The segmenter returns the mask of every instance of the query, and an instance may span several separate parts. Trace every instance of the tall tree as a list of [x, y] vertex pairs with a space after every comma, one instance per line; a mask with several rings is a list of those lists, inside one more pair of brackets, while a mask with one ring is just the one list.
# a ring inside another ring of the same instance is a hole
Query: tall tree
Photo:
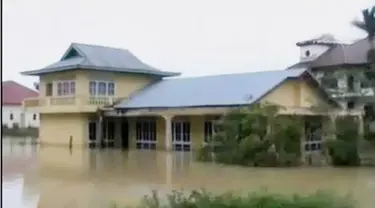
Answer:
[[366, 9], [362, 11], [362, 20], [358, 21], [358, 20], [353, 21], [352, 24], [356, 27], [366, 32], [368, 36], [368, 40], [370, 45], [370, 49], [368, 52], [368, 60], [371, 64], [375, 64], [375, 6], [374, 6], [370, 9]]
[[[368, 37], [366, 38], [368, 39], [370, 48], [367, 54], [367, 58], [370, 65], [370, 69], [366, 74], [367, 79], [374, 90], [375, 92], [375, 5], [371, 8], [362, 10], [362, 20], [358, 21], [357, 20], [352, 22], [353, 25], [367, 33]], [[370, 132], [375, 132], [374, 128], [375, 124], [375, 107], [374, 109], [375, 104], [374, 103], [372, 107], [370, 106], [372, 112], [366, 113], [366, 116], [369, 116], [371, 124], [369, 124], [370, 130], [371, 128]], [[371, 133], [370, 137], [374, 137], [373, 133]]]

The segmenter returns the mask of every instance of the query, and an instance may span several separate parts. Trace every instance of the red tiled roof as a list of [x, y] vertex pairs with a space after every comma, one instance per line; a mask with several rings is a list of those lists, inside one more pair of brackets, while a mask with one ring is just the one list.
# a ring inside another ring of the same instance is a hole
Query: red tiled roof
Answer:
[[2, 105], [22, 105], [23, 100], [27, 98], [34, 97], [38, 97], [39, 93], [13, 81], [6, 81], [2, 82]]

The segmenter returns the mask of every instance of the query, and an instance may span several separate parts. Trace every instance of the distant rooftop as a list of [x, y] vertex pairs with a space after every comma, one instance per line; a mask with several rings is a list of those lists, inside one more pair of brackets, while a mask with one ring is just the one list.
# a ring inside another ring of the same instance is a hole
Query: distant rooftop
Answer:
[[340, 44], [340, 43], [337, 39], [336, 40], [332, 34], [323, 34], [314, 38], [307, 40], [299, 42], [295, 45], [299, 46], [312, 45], [314, 44], [319, 45], [333, 45]]
[[316, 59], [312, 61], [308, 62], [300, 62], [288, 67], [288, 69], [299, 68], [303, 67], [312, 68], [327, 67], [331, 66], [354, 65], [352, 66], [359, 65], [367, 65], [368, 63], [367, 54], [370, 49], [370, 45], [367, 38], [358, 40], [351, 44], [340, 44], [332, 45], [330, 49], [325, 52]]
[[6, 81], [2, 82], [2, 105], [22, 105], [23, 100], [27, 98], [36, 97], [40, 94], [39, 93], [20, 84], [16, 82], [12, 81]]
[[72, 43], [71, 45], [59, 61], [41, 69], [23, 72], [20, 74], [27, 75], [40, 75], [48, 73], [79, 69], [86, 69], [102, 71], [146, 74], [164, 77], [180, 75], [179, 73], [163, 71], [155, 68], [144, 63], [140, 60], [128, 50], [102, 46], [77, 43]]

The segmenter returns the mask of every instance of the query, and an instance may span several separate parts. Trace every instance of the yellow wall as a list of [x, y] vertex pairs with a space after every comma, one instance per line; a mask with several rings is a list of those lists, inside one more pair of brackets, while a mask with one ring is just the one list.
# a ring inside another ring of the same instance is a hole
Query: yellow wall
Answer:
[[[71, 113], [73, 114], [41, 114], [41, 120], [40, 135], [42, 143], [59, 144], [63, 144], [67, 145], [69, 142], [69, 136], [73, 135], [73, 143], [76, 145], [82, 145], [86, 143], [88, 139], [87, 130], [88, 114]], [[288, 80], [275, 89], [268, 93], [260, 102], [266, 101], [286, 107], [310, 107], [319, 103], [324, 103], [324, 99], [320, 95], [315, 89], [302, 80]], [[189, 110], [185, 110], [183, 119], [190, 121], [191, 129], [192, 148], [195, 149], [203, 144], [204, 138], [204, 122], [208, 114], [203, 111], [197, 115], [189, 114]], [[120, 84], [116, 85], [116, 91], [123, 95], [127, 95], [131, 92], [142, 87], [150, 81], [150, 79], [138, 77], [139, 84], [131, 84], [138, 81], [131, 80], [130, 76], [117, 78], [106, 74], [111, 78], [116, 79]], [[157, 124], [157, 149], [165, 149], [165, 120], [162, 115], [175, 115], [174, 119], [181, 119], [175, 109], [169, 110], [164, 110], [159, 112], [155, 111], [154, 113], [159, 113], [156, 120]], [[129, 144], [130, 148], [135, 148], [135, 126], [136, 116], [129, 119]], [[85, 86], [88, 90], [88, 83], [91, 77], [99, 76], [106, 80], [104, 74], [89, 75], [82, 71], [82, 74], [78, 73], [76, 75], [78, 79], [82, 80], [80, 86]], [[206, 109], [208, 113], [210, 109]], [[121, 87], [125, 89], [120, 90]]]
[[[45, 97], [46, 89], [46, 84], [50, 82], [61, 80], [76, 80], [76, 96], [89, 96], [89, 81], [92, 80], [115, 81], [115, 97], [127, 97], [132, 93], [142, 88], [154, 80], [156, 79], [152, 76], [146, 75], [130, 74], [110, 72], [103, 72], [87, 70], [73, 70], [75, 71], [62, 72], [58, 72], [40, 76], [40, 97]], [[53, 87], [53, 95], [56, 96], [57, 94], [57, 87], [55, 84]]]
[[69, 145], [70, 135], [73, 139], [73, 145], [80, 146], [84, 145], [87, 139], [87, 135], [86, 131], [88, 130], [87, 125], [88, 117], [84, 114], [41, 114], [40, 118], [39, 139], [42, 144], [59, 145]]
[[306, 81], [300, 79], [298, 80], [288, 80], [275, 89], [270, 92], [265, 96], [263, 97], [262, 102], [264, 101], [276, 104], [285, 107], [304, 107], [306, 108], [319, 105], [325, 104], [329, 103], [318, 93], [318, 90], [309, 85]]
[[[115, 99], [119, 98], [122, 99], [127, 98], [135, 92], [143, 88], [150, 83], [160, 79], [156, 77], [148, 75], [108, 72], [102, 72], [90, 70], [73, 70], [75, 71], [62, 72], [58, 72], [40, 76], [40, 91], [39, 98], [42, 99], [42, 106], [36, 106], [36, 110], [41, 113], [67, 113], [90, 112], [95, 112], [98, 106], [96, 105], [104, 105], [103, 103], [95, 105], [95, 104], [88, 102], [90, 97], [89, 90], [89, 83], [91, 80], [108, 81], [113, 81], [115, 84], [115, 95], [110, 97]], [[76, 92], [74, 98], [64, 97], [67, 99], [61, 100], [62, 97], [57, 96], [57, 85], [56, 81], [60, 80], [75, 80], [76, 86]], [[53, 83], [53, 93], [51, 97], [46, 97], [46, 83]], [[58, 104], [51, 105], [46, 98], [53, 98]], [[56, 97], [61, 99], [56, 101]]]

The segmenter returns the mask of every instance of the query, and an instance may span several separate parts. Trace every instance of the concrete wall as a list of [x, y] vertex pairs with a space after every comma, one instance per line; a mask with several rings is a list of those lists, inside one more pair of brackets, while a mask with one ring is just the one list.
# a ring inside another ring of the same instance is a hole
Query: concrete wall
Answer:
[[[12, 128], [14, 124], [17, 124], [20, 128], [35, 127], [35, 128], [39, 127], [39, 119], [40, 121], [39, 114], [31, 109], [29, 109], [25, 110], [22, 106], [10, 105], [2, 105], [2, 124], [8, 126], [8, 128]], [[13, 119], [11, 119], [11, 114], [13, 117]]]

